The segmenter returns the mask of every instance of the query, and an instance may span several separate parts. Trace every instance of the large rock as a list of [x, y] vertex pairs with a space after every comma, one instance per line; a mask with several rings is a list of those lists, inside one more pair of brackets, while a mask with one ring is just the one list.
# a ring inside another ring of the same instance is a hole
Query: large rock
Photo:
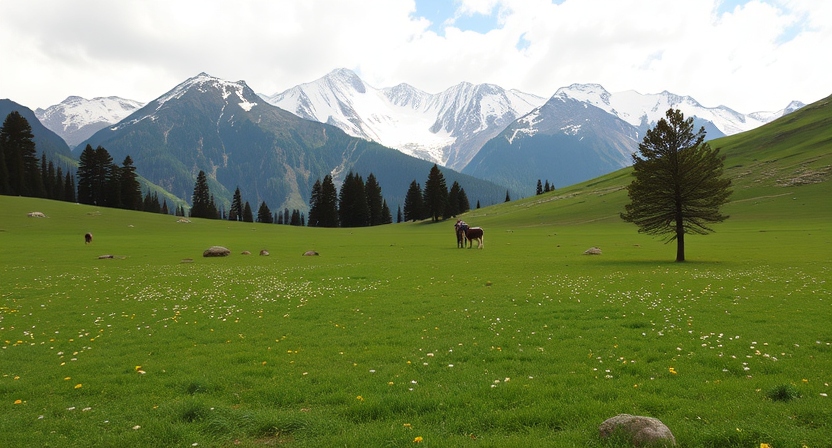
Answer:
[[628, 440], [636, 447], [661, 447], [676, 446], [675, 438], [668, 427], [659, 420], [655, 418], [642, 416], [635, 416], [627, 414], [620, 414], [616, 416], [608, 419], [599, 426], [599, 434], [601, 438], [607, 438], [615, 434], [619, 434]]
[[230, 255], [230, 250], [224, 247], [220, 246], [213, 246], [203, 251], [203, 257], [222, 257]]

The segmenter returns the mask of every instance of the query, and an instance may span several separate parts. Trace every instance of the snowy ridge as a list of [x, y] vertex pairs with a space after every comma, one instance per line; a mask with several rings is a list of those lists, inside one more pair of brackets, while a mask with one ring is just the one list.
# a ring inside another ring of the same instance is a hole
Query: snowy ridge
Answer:
[[544, 103], [544, 98], [516, 91], [507, 91], [495, 85], [462, 83], [437, 94], [430, 94], [405, 84], [379, 89], [364, 83], [352, 70], [338, 69], [315, 81], [299, 85], [281, 93], [263, 97], [267, 102], [304, 118], [335, 125], [350, 135], [374, 141], [413, 156], [457, 169], [464, 167], [487, 140], [495, 136], [512, 121]]
[[[226, 106], [230, 104], [235, 104], [248, 113], [257, 103], [257, 97], [244, 81], [232, 82], [211, 76], [204, 72], [181, 83], [168, 92], [148, 104], [142, 115], [134, 116], [128, 121], [123, 121], [111, 127], [112, 132], [123, 126], [129, 126], [145, 119], [155, 120], [155, 113], [164, 108], [169, 101], [181, 99], [185, 95], [191, 92], [208, 93], [215, 91], [221, 92], [221, 96], [225, 103], [218, 119], [223, 116]], [[247, 91], [251, 94], [246, 95]]]
[[103, 128], [120, 121], [143, 106], [144, 104], [137, 101], [115, 97], [98, 97], [90, 100], [76, 96], [70, 96], [60, 103], [44, 109], [37, 109], [35, 113], [38, 119], [48, 128], [63, 138], [70, 147], [74, 147], [97, 131]]
[[667, 110], [673, 108], [681, 110], [687, 118], [694, 116], [713, 123], [716, 128], [726, 135], [731, 135], [753, 129], [782, 116], [803, 106], [801, 102], [792, 102], [787, 108], [777, 112], [759, 112], [748, 114], [742, 114], [724, 106], [712, 107], [705, 107], [689, 96], [680, 96], [666, 91], [656, 94], [643, 94], [630, 90], [611, 94], [598, 84], [573, 84], [559, 89], [554, 96], [570, 98], [596, 106], [618, 117], [634, 126], [642, 128], [651, 126], [664, 117]]

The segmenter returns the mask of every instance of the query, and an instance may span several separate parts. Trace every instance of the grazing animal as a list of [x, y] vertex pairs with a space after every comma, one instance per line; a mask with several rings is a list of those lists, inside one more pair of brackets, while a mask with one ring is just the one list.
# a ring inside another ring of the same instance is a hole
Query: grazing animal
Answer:
[[86, 233], [84, 237], [85, 239], [85, 244], [89, 244], [91, 243], [93, 239], [93, 235], [90, 233]]
[[[465, 247], [467, 241], [469, 249], [473, 247], [473, 240], [478, 240], [478, 248], [481, 249], [484, 247], [483, 240], [483, 229], [479, 227], [469, 227], [464, 222], [458, 221], [455, 227], [457, 235], [458, 247]], [[462, 246], [458, 246], [461, 242]]]

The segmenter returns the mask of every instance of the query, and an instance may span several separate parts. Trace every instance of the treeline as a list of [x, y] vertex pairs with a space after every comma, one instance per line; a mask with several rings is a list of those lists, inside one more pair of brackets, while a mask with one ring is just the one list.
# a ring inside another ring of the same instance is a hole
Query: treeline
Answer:
[[[255, 216], [249, 201], [243, 202], [239, 186], [235, 190], [228, 213], [217, 207], [216, 202], [210, 191], [205, 172], [201, 170], [197, 176], [192, 199], [192, 206], [189, 216], [210, 219], [227, 219], [232, 221], [255, 222]], [[290, 214], [288, 207], [282, 211], [271, 212], [265, 201], [262, 201], [257, 211], [256, 222], [281, 224], [299, 226], [305, 226], [305, 215], [295, 208]]]
[[16, 111], [12, 111], [6, 118], [0, 131], [0, 194], [35, 197], [94, 205], [169, 214], [167, 201], [159, 202], [158, 194], [149, 192], [143, 197], [132, 160], [127, 155], [121, 167], [114, 164], [111, 156], [103, 147], [93, 148], [88, 144], [80, 156], [77, 172], [73, 174], [68, 166], [65, 170], [42, 154], [39, 164], [36, 154], [36, 147], [30, 123]]
[[440, 218], [447, 219], [470, 210], [470, 204], [464, 189], [455, 181], [449, 191], [447, 187], [444, 176], [435, 163], [430, 171], [423, 191], [420, 184], [413, 180], [405, 196], [403, 217], [405, 221], [415, 221], [429, 218], [437, 222]]
[[536, 191], [536, 195], [540, 195], [555, 190], [554, 184], [550, 184], [550, 183], [547, 178], [546, 182], [545, 180], [545, 186], [541, 181], [541, 179], [538, 179], [537, 182]]
[[347, 175], [342, 186], [339, 194], [330, 175], [325, 176], [323, 180], [318, 179], [313, 186], [310, 197], [309, 226], [314, 227], [356, 227], [373, 226], [392, 223], [392, 216], [389, 208], [382, 195], [382, 189], [373, 173], [368, 174], [366, 183], [361, 176], [350, 171]]
[[75, 202], [75, 187], [74, 178], [68, 166], [65, 173], [62, 166], [56, 167], [52, 161], [47, 161], [44, 153], [38, 161], [37, 152], [31, 127], [27, 120], [14, 110], [6, 117], [0, 130], [0, 194], [6, 195], [36, 197], [50, 199]]

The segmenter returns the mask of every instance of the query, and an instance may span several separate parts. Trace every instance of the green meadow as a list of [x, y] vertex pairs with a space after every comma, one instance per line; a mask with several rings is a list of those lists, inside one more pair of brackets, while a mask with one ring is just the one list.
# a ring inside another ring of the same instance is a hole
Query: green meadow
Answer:
[[[396, 224], [372, 228], [321, 229], [194, 219], [180, 224], [175, 217], [15, 197], [0, 197], [0, 444], [12, 447], [298, 446], [439, 447], [619, 446], [620, 441], [598, 439], [597, 425], [620, 412], [662, 419], [683, 447], [832, 447], [832, 257], [828, 256], [832, 235], [830, 113], [809, 108], [797, 124], [827, 123], [795, 142], [786, 119], [757, 132], [715, 142], [728, 156], [725, 173], [734, 180], [734, 195], [724, 211], [732, 217], [708, 235], [687, 238], [687, 263], [674, 263], [675, 245], [638, 233], [636, 227], [621, 220], [629, 169], [546, 194], [468, 212], [463, 219], [485, 229], [484, 249], [456, 249], [452, 221]], [[232, 249], [229, 258], [203, 258], [201, 252], [214, 244]], [[42, 211], [48, 218], [28, 218], [30, 211]], [[583, 255], [591, 247], [601, 248], [602, 255]], [[94, 242], [84, 245], [85, 232], [93, 232]], [[312, 249], [320, 256], [301, 256]]]

